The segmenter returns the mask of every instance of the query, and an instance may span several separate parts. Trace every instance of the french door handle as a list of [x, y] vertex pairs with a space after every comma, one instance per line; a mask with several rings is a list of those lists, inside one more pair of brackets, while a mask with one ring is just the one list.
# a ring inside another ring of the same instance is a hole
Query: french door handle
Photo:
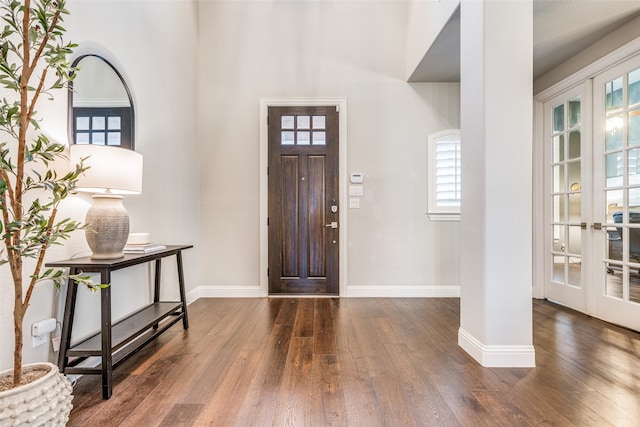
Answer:
[[592, 228], [595, 230], [601, 230], [602, 228], [602, 224], [600, 223], [593, 223]]
[[338, 222], [334, 221], [330, 223], [325, 225], [325, 227], [335, 229], [339, 228], [338, 227]]
[[585, 222], [581, 222], [580, 227], [582, 230], [586, 230], [587, 228], [587, 223]]

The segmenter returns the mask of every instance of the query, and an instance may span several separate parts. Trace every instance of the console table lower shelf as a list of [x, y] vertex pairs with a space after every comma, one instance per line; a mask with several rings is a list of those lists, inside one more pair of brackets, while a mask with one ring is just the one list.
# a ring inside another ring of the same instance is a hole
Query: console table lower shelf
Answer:
[[[154, 253], [135, 255], [128, 254], [123, 258], [116, 260], [92, 260], [88, 257], [50, 263], [46, 265], [50, 267], [69, 267], [71, 275], [89, 272], [99, 272], [101, 276], [101, 283], [107, 283], [111, 285], [100, 290], [101, 298], [101, 327], [99, 332], [76, 343], [71, 343], [71, 335], [74, 319], [77, 291], [77, 284], [72, 280], [68, 281], [67, 292], [58, 364], [60, 371], [66, 374], [102, 374], [102, 384], [103, 398], [108, 399], [112, 394], [112, 370], [125, 360], [172, 326], [182, 320], [184, 330], [188, 330], [188, 318], [181, 252], [192, 245], [176, 245]], [[151, 261], [155, 262], [154, 294], [152, 303], [116, 322], [111, 323], [111, 292], [113, 285], [111, 281], [111, 271]], [[180, 301], [159, 301], [162, 258], [175, 255], [177, 260]], [[100, 357], [100, 363], [96, 366], [83, 366], [83, 362], [87, 361], [91, 357]]]
[[[113, 324], [111, 333], [112, 343], [111, 347], [112, 355], [112, 368], [116, 367], [130, 356], [134, 354], [144, 346], [183, 318], [182, 302], [158, 302], [150, 305], [122, 320]], [[72, 374], [99, 374], [103, 371], [101, 366], [93, 367], [75, 367], [89, 357], [102, 355], [102, 334], [98, 333], [70, 347], [67, 351], [67, 357], [78, 357], [66, 364], [65, 373]], [[167, 321], [161, 322], [169, 317]]]

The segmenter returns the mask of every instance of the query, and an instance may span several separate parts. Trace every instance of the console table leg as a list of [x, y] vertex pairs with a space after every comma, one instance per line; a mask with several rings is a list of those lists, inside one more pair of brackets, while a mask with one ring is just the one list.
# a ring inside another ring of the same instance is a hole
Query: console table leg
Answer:
[[176, 255], [177, 263], [179, 284], [181, 301], [182, 302], [183, 322], [183, 327], [186, 331], [189, 327], [188, 322], [187, 307], [185, 287], [184, 281], [183, 266], [181, 254], [181, 251], [178, 251]]
[[[154, 295], [153, 299], [154, 303], [160, 302], [160, 297], [161, 275], [161, 258], [155, 259], [155, 264], [154, 287]], [[157, 331], [159, 324], [153, 324], [153, 329]]]
[[[112, 345], [111, 322], [111, 286], [101, 289], [101, 336], [102, 340], [101, 347], [102, 390], [103, 394], [103, 399], [109, 399], [112, 394], [112, 353], [111, 349]], [[111, 285], [110, 272], [107, 268], [101, 271], [101, 283]]]
[[[69, 349], [71, 342], [71, 333], [73, 325], [74, 316], [77, 291], [77, 285], [73, 279], [69, 279], [67, 282], [67, 288], [64, 313], [61, 334], [61, 339], [60, 348], [58, 356], [58, 368], [63, 374], [67, 365], [67, 350]], [[71, 266], [69, 274], [72, 275], [78, 274], [78, 269]]]

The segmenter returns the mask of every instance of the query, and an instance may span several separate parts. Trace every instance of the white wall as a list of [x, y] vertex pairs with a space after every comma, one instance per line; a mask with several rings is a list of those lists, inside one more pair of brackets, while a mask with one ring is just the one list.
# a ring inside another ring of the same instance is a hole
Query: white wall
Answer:
[[438, 2], [421, 0], [414, 0], [409, 2], [409, 10], [408, 33], [411, 36], [407, 38], [406, 74], [407, 80], [412, 75], [436, 40], [460, 4], [460, 0], [439, 0]]
[[[149, 231], [155, 240], [170, 243], [192, 243], [197, 247], [184, 252], [186, 284], [191, 290], [200, 278], [197, 257], [199, 246], [199, 178], [197, 174], [197, 147], [198, 141], [196, 108], [197, 90], [197, 3], [190, 1], [156, 1], [70, 0], [67, 5], [72, 14], [64, 20], [68, 39], [80, 44], [75, 54], [100, 53], [114, 64], [123, 75], [133, 95], [136, 117], [136, 148], [144, 157], [144, 182], [142, 195], [125, 197], [125, 205], [129, 211], [132, 231]], [[145, 266], [114, 272], [112, 289], [114, 313], [116, 318], [147, 302], [149, 288], [143, 284], [150, 273]], [[7, 271], [4, 267], [0, 272], [1, 294], [0, 329], [0, 370], [11, 367], [13, 334], [11, 311], [12, 294]], [[43, 102], [38, 109], [45, 118], [42, 128], [59, 141], [67, 141], [67, 93], [58, 93], [54, 102]], [[75, 337], [98, 328], [99, 296], [81, 292]], [[26, 328], [34, 321], [52, 316], [57, 310], [58, 300], [50, 286], [43, 285], [37, 291], [26, 321]], [[53, 261], [89, 252], [83, 234], [79, 232], [63, 247], [52, 250], [47, 258]], [[66, 202], [63, 215], [83, 220], [90, 200], [87, 196], [76, 196]], [[25, 362], [45, 360], [49, 357], [48, 346], [32, 349], [29, 336], [25, 345]], [[170, 258], [163, 265], [163, 277], [173, 279], [175, 261]], [[170, 297], [178, 297], [176, 290], [168, 293]]]
[[[408, 2], [385, 1], [313, 2], [207, 1], [200, 4], [200, 160], [203, 247], [200, 260], [208, 268], [201, 270], [201, 285], [216, 288], [255, 288], [259, 283], [259, 106], [261, 97], [346, 97], [348, 101], [348, 172], [364, 172], [364, 194], [360, 210], [348, 210], [348, 295], [414, 294], [424, 291], [430, 286], [455, 286], [459, 285], [458, 262], [458, 224], [431, 223], [426, 217], [426, 141], [429, 133], [459, 126], [459, 84], [409, 84], [404, 81], [406, 62], [405, 51]], [[348, 201], [342, 200], [342, 208], [347, 209]]]

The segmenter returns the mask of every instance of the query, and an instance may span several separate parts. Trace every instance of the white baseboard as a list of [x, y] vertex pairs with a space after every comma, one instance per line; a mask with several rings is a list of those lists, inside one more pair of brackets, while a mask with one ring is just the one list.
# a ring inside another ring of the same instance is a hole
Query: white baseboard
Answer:
[[458, 344], [477, 361], [483, 366], [488, 367], [535, 367], [535, 351], [533, 345], [517, 346], [487, 346], [483, 344], [470, 334], [461, 328], [459, 328], [458, 337]]
[[[377, 297], [398, 298], [451, 297], [460, 298], [460, 286], [349, 286], [343, 297], [352, 297], [356, 298]], [[260, 286], [201, 286], [192, 290], [187, 293], [187, 302], [189, 304], [200, 298], [254, 298], [267, 297], [261, 291]]]
[[257, 298], [267, 296], [262, 294], [259, 286], [201, 286], [192, 290], [187, 293], [187, 302], [189, 304], [200, 298]]
[[361, 297], [359, 298], [374, 297], [400, 298], [423, 297], [460, 297], [460, 286], [348, 286], [345, 297]]

